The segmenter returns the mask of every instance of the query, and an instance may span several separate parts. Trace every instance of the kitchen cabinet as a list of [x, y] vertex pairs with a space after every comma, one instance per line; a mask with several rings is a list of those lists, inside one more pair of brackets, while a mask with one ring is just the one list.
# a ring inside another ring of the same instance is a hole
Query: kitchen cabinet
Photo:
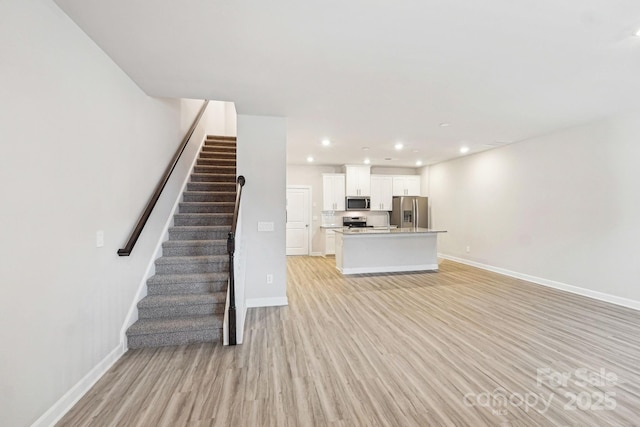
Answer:
[[323, 174], [323, 211], [345, 211], [345, 174]]
[[323, 228], [324, 236], [324, 255], [335, 255], [335, 233], [333, 228]]
[[370, 196], [370, 166], [354, 165], [345, 165], [346, 179], [346, 196]]
[[393, 184], [393, 176], [375, 175], [371, 175], [371, 188], [370, 211], [392, 211]]
[[420, 175], [401, 175], [397, 176], [393, 176], [393, 182], [392, 186], [393, 190], [393, 196], [420, 196]]

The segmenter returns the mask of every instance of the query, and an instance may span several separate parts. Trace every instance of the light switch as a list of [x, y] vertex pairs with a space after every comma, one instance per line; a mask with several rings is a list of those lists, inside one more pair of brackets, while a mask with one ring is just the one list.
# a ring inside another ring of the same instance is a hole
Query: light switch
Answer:
[[263, 232], [270, 232], [274, 231], [274, 223], [272, 222], [258, 222], [258, 231]]
[[103, 247], [104, 245], [104, 231], [100, 230], [99, 229], [96, 233], [96, 247]]

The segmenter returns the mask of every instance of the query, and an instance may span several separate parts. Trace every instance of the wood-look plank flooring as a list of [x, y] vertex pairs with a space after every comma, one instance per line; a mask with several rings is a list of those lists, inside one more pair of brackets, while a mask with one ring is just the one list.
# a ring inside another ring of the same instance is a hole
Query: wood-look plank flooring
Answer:
[[[288, 307], [249, 309], [244, 344], [236, 347], [205, 344], [128, 351], [57, 425], [64, 426], [514, 426], [640, 426], [640, 313], [444, 260], [438, 272], [343, 277], [335, 270], [333, 258], [293, 257], [288, 258]], [[562, 382], [560, 375], [572, 375]]]

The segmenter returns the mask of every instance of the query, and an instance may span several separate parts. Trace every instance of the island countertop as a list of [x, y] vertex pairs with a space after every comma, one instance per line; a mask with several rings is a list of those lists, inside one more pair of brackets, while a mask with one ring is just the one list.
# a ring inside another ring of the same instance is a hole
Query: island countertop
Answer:
[[391, 234], [395, 235], [416, 234], [422, 234], [445, 233], [448, 231], [442, 230], [423, 228], [393, 228], [389, 229], [383, 228], [346, 228], [344, 229], [337, 229], [333, 231], [336, 233], [340, 233], [346, 236], [359, 235], [365, 236], [368, 235], [387, 235]]

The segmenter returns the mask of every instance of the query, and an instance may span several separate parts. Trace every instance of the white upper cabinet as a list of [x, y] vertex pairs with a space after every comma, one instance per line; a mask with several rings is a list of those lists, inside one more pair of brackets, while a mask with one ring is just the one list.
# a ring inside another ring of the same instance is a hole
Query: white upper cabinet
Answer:
[[371, 200], [370, 211], [392, 211], [393, 184], [393, 176], [377, 175], [371, 175]]
[[323, 174], [323, 211], [345, 211], [345, 174]]
[[352, 165], [345, 165], [346, 177], [346, 196], [370, 196], [371, 192], [370, 185], [370, 166]]
[[403, 175], [401, 176], [393, 176], [393, 196], [420, 196], [420, 175]]

